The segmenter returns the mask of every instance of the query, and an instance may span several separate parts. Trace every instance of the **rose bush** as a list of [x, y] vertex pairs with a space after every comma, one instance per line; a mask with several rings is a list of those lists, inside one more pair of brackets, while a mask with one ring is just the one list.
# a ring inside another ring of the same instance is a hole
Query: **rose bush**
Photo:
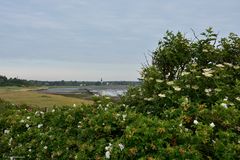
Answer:
[[95, 104], [91, 105], [56, 107], [52, 109], [45, 110], [23, 106], [19, 106], [0, 100], [0, 159], [6, 159], [13, 156], [20, 156], [28, 159], [146, 159], [240, 159], [240, 82], [239, 78], [240, 70], [240, 41], [239, 37], [233, 34], [217, 42], [217, 35], [209, 29], [202, 34], [203, 38], [195, 41], [188, 40], [180, 33], [175, 34], [168, 32], [153, 54], [153, 61], [151, 65], [144, 67], [141, 74], [142, 78], [142, 85], [129, 89], [120, 102], [113, 102], [107, 97], [95, 97]]

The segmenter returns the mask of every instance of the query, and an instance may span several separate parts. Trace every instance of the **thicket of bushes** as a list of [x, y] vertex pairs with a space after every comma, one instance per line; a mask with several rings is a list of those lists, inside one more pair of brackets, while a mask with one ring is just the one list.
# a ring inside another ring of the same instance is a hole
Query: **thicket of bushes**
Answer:
[[62, 107], [44, 112], [39, 110], [16, 106], [4, 101], [0, 101], [0, 126], [1, 130], [0, 151], [1, 158], [16, 156], [23, 156], [29, 159], [150, 159], [240, 159], [240, 74], [240, 38], [234, 34], [230, 34], [229, 37], [217, 40], [217, 35], [213, 33], [212, 28], [208, 30], [194, 40], [190, 40], [180, 33], [174, 34], [168, 31], [152, 56], [152, 64], [144, 67], [142, 71], [142, 85], [129, 90], [119, 103], [112, 103], [108, 97], [96, 97], [96, 102], [93, 106]]

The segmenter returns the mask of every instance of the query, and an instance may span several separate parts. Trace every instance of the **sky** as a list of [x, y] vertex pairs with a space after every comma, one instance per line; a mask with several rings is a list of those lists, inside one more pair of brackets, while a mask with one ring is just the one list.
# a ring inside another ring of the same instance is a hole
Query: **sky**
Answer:
[[202, 32], [208, 27], [213, 27], [220, 37], [227, 36], [231, 31], [239, 35], [240, 18], [240, 0], [168, 0], [74, 0], [0, 0], [0, 75], [5, 75], [9, 77], [17, 77], [22, 79], [35, 80], [63, 80], [96, 81], [101, 79], [106, 80], [137, 80], [140, 76], [141, 67], [146, 63], [145, 55], [148, 55], [157, 48], [158, 43], [164, 35], [167, 30], [176, 32], [181, 31], [189, 37], [193, 37], [191, 28], [198, 34]]

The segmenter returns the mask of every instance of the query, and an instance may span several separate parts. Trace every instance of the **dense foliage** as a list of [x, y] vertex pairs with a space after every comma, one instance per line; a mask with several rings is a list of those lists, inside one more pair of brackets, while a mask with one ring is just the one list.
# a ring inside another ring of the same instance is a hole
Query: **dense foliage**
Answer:
[[240, 67], [240, 38], [234, 34], [230, 34], [229, 37], [217, 40], [217, 35], [209, 28], [201, 37], [193, 41], [188, 39], [180, 33], [175, 34], [168, 32], [153, 54], [153, 63], [143, 68], [141, 75], [143, 80], [141, 85], [130, 89], [120, 103], [112, 103], [108, 97], [96, 97], [95, 104], [90, 106], [69, 106], [43, 111], [25, 106], [17, 106], [4, 101], [0, 102], [0, 153], [1, 159], [13, 156], [20, 156], [30, 159], [144, 159], [150, 160], [157, 159], [240, 159]]

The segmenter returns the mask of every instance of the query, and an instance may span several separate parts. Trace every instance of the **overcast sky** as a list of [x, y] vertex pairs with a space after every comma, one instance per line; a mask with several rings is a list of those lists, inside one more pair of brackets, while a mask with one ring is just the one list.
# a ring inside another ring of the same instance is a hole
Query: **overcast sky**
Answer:
[[100, 80], [101, 76], [105, 80], [137, 80], [141, 66], [145, 61], [144, 54], [148, 54], [156, 48], [158, 42], [162, 37], [166, 30], [179, 31], [184, 32], [188, 37], [192, 37], [191, 28], [199, 33], [209, 26], [213, 27], [215, 31], [220, 33], [220, 36], [226, 36], [229, 32], [233, 32], [239, 35], [240, 19], [240, 0], [164, 0], [0, 0], [0, 74], [10, 77], [18, 77], [24, 79], [47, 80]]

